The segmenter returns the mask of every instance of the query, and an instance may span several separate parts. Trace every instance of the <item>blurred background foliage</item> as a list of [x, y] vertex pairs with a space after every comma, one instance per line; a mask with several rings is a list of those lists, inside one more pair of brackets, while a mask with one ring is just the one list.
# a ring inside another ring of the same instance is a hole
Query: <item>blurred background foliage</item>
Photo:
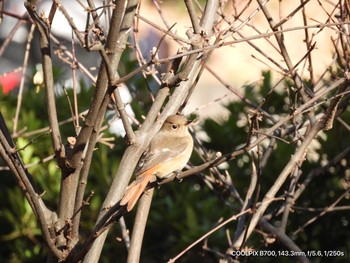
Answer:
[[[165, 262], [222, 221], [239, 212], [239, 205], [217, 189], [209, 189], [199, 175], [195, 175], [180, 182], [176, 181], [162, 186], [156, 190], [145, 235], [141, 262]], [[43, 245], [39, 227], [35, 217], [16, 183], [14, 176], [2, 169], [0, 189], [0, 262], [45, 262], [47, 251]], [[298, 208], [323, 208], [328, 206], [349, 188], [350, 176], [349, 155], [340, 162], [319, 174], [318, 174], [295, 204], [287, 228], [289, 235], [320, 212], [305, 211]], [[116, 172], [121, 157], [126, 146], [122, 138], [116, 138], [114, 150], [100, 144], [95, 152], [89, 178], [86, 196], [95, 191], [89, 206], [83, 209], [81, 225], [81, 234], [83, 238], [89, 234], [113, 176]], [[207, 135], [208, 139], [203, 145], [208, 149], [226, 154], [245, 144], [248, 138], [249, 116], [250, 107], [240, 101], [233, 101], [224, 106], [232, 113], [227, 118], [207, 119], [199, 126]], [[303, 251], [314, 250], [337, 250], [349, 253], [350, 241], [349, 230], [349, 212], [346, 210], [328, 213], [307, 227], [295, 237], [295, 241]], [[314, 156], [303, 163], [301, 181], [312, 171], [326, 164], [350, 144], [349, 132], [336, 121], [334, 128], [318, 137], [318, 146], [312, 149]], [[292, 90], [288, 81], [281, 84], [282, 88], [272, 90], [273, 84], [270, 72], [263, 72], [264, 81], [259, 85], [245, 86], [245, 97], [258, 106], [264, 97], [268, 95], [262, 108], [271, 114], [291, 114], [286, 100], [285, 92]], [[217, 262], [228, 247], [227, 232], [232, 239], [237, 222], [232, 222], [224, 228], [217, 231], [186, 254], [178, 262]], [[19, 123], [21, 127], [26, 129], [23, 133], [48, 126], [44, 92], [35, 93], [35, 87], [29, 87], [25, 92]], [[49, 208], [56, 209], [59, 194], [60, 176], [55, 161], [51, 160], [29, 168]], [[297, 144], [292, 133], [288, 142], [279, 141], [259, 179], [261, 187], [260, 198], [264, 195], [288, 161]], [[18, 137], [14, 139], [18, 149], [27, 145], [20, 153], [25, 164], [35, 163], [53, 154], [50, 138], [47, 133], [43, 132], [29, 137]], [[243, 199], [250, 182], [251, 168], [251, 156], [246, 153], [224, 166]], [[121, 229], [117, 224], [111, 228], [99, 262], [107, 262], [118, 258], [118, 262], [124, 262], [128, 253], [121, 238]], [[8, 95], [0, 94], [1, 110], [11, 131], [18, 95], [11, 93]], [[58, 118], [61, 122], [71, 116], [67, 98], [61, 87], [57, 89]], [[257, 249], [286, 250], [277, 242], [269, 245], [259, 233], [255, 233], [246, 245]], [[146, 88], [138, 94], [132, 105], [138, 119], [149, 109], [151, 101], [143, 100]], [[79, 103], [79, 112], [87, 109], [93, 89], [80, 80]], [[61, 126], [63, 138], [74, 135], [74, 125], [70, 122]], [[132, 228], [135, 210], [125, 216], [127, 227]], [[197, 154], [193, 154], [191, 161], [194, 166], [202, 162]], [[348, 110], [341, 116], [345, 122], [350, 123], [350, 114]], [[141, 78], [130, 85], [145, 86]], [[271, 222], [278, 227], [281, 220], [281, 215]], [[260, 127], [267, 127], [267, 122], [264, 117], [259, 123]], [[56, 69], [56, 83], [60, 80], [62, 72]], [[348, 196], [337, 205], [349, 205]], [[254, 258], [254, 262], [272, 262], [263, 258]], [[295, 262], [289, 258], [279, 258], [279, 262]], [[67, 86], [68, 97], [72, 98], [72, 88]], [[286, 182], [281, 195], [290, 187]], [[318, 259], [314, 262], [331, 262], [326, 259]], [[346, 262], [341, 259], [333, 258], [334, 262]], [[267, 144], [262, 144], [261, 151], [266, 150]], [[105, 137], [114, 136], [105, 130]], [[1, 167], [5, 164], [0, 159]]]

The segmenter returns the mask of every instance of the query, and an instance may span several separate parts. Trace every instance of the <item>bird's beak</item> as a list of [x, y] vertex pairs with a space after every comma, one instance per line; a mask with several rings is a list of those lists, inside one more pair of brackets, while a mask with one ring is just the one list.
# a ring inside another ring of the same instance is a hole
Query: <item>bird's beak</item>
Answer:
[[197, 124], [198, 123], [198, 119], [197, 118], [193, 120], [187, 120], [186, 125], [185, 123], [186, 126], [193, 125]]

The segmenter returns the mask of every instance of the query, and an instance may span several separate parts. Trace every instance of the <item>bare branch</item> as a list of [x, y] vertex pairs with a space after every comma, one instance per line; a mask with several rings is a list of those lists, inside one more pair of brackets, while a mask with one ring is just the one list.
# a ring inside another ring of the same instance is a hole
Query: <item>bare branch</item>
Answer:
[[[266, 230], [272, 235], [277, 238], [277, 240], [283, 244], [289, 251], [302, 252], [300, 253], [304, 252], [296, 245], [294, 241], [283, 232], [279, 230], [272, 225], [271, 225], [264, 217], [260, 220], [259, 225]], [[300, 256], [296, 257], [298, 258], [300, 262], [304, 263], [311, 262], [304, 256]]]
[[135, 224], [134, 224], [131, 238], [131, 242], [127, 262], [130, 263], [136, 263], [140, 262], [142, 244], [143, 240], [144, 233], [146, 226], [147, 220], [149, 212], [152, 200], [154, 189], [150, 189], [145, 192], [139, 201], [139, 204], [137, 209], [137, 213], [135, 219]]
[[45, 204], [42, 201], [40, 196], [34, 189], [32, 182], [31, 175], [26, 171], [20, 158], [17, 152], [15, 151], [13, 143], [1, 113], [0, 114], [0, 124], [1, 128], [0, 139], [0, 155], [7, 164], [15, 176], [21, 189], [22, 190], [38, 219], [40, 226], [42, 232], [44, 236], [44, 239], [50, 250], [58, 259], [63, 260], [68, 255], [64, 252], [63, 252], [56, 247], [50, 233], [50, 229], [49, 224], [54, 223], [49, 221], [54, 220], [52, 212], [46, 208]]
[[53, 74], [53, 66], [50, 52], [49, 27], [46, 23], [43, 18], [39, 17], [36, 11], [36, 7], [33, 1], [25, 1], [25, 7], [27, 8], [28, 12], [35, 23], [39, 31], [40, 35], [40, 44], [42, 55], [42, 60], [44, 79], [45, 89], [46, 93], [47, 107], [49, 118], [50, 127], [52, 131], [51, 137], [53, 146], [59, 165], [64, 165], [61, 161], [64, 156], [64, 149], [63, 145], [61, 141], [61, 137], [59, 129], [55, 99], [54, 89]]
[[[262, 205], [258, 208], [256, 212], [253, 216], [247, 231], [248, 238], [252, 232], [270, 203], [271, 203], [276, 194], [291, 172], [298, 163], [302, 161], [311, 142], [316, 137], [318, 133], [323, 127], [322, 123], [318, 120], [306, 136], [305, 139], [292, 157], [288, 164], [285, 167], [276, 180], [274, 184], [266, 194], [262, 202]], [[234, 243], [234, 247], [240, 247], [243, 243], [244, 237], [242, 234]]]

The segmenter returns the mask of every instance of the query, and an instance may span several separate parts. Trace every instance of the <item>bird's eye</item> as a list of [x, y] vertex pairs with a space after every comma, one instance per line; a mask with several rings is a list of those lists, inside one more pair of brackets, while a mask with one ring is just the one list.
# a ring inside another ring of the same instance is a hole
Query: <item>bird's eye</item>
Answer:
[[171, 127], [174, 131], [175, 130], [178, 128], [178, 125], [174, 124], [172, 124]]

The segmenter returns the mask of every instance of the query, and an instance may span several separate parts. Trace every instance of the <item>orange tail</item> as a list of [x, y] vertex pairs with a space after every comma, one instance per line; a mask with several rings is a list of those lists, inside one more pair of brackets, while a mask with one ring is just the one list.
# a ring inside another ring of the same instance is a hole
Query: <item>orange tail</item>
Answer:
[[128, 212], [132, 210], [138, 200], [146, 188], [147, 185], [150, 181], [152, 177], [152, 172], [147, 171], [143, 174], [139, 175], [136, 179], [128, 188], [126, 192], [120, 202], [120, 205], [123, 206], [127, 204], [127, 210]]

